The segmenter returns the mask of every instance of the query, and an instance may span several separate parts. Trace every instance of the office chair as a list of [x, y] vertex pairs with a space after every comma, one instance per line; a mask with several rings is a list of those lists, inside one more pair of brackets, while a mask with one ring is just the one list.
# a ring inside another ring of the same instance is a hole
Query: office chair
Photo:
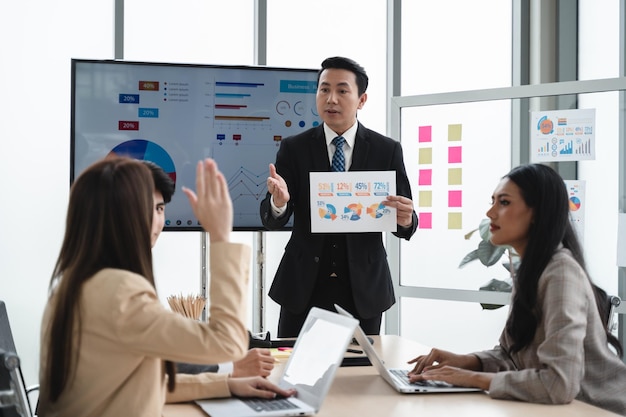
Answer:
[[34, 417], [29, 397], [32, 392], [38, 391], [39, 386], [26, 387], [20, 365], [20, 361], [16, 351], [7, 312], [5, 303], [0, 300], [0, 417]]

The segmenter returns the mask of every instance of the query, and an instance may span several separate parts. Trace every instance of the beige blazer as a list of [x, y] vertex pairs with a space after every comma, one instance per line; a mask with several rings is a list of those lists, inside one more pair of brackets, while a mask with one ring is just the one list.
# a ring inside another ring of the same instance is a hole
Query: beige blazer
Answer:
[[[214, 243], [210, 249], [210, 315], [208, 323], [201, 323], [184, 317], [165, 308], [159, 300], [153, 287], [142, 276], [122, 270], [110, 269], [101, 270], [84, 284], [81, 297], [82, 311], [81, 344], [73, 380], [65, 389], [58, 401], [52, 404], [45, 400], [46, 387], [42, 380], [47, 353], [47, 331], [55, 298], [53, 294], [44, 312], [41, 333], [42, 342], [40, 380], [42, 398], [39, 405], [39, 417], [66, 416], [71, 417], [94, 416], [161, 416], [166, 394], [163, 360], [196, 363], [216, 363], [241, 359], [247, 350], [248, 338], [245, 322], [246, 318], [245, 298], [249, 274], [250, 248], [244, 245], [228, 243]], [[169, 400], [181, 401], [193, 398], [224, 396], [229, 395], [225, 377], [198, 376], [194, 377], [178, 375], [177, 379], [180, 384]], [[197, 384], [204, 379], [206, 384]]]

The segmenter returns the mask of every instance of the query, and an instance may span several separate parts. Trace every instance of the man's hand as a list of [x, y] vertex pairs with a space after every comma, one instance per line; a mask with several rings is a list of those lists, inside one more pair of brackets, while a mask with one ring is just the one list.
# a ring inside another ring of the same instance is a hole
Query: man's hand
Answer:
[[268, 192], [272, 195], [274, 203], [276, 207], [281, 208], [290, 200], [290, 196], [287, 185], [283, 178], [277, 174], [274, 164], [270, 164], [269, 167], [270, 175], [267, 180], [267, 184]]
[[254, 348], [249, 350], [245, 357], [242, 359], [233, 363], [233, 370], [232, 377], [239, 377], [258, 376], [265, 377], [269, 376], [274, 367], [275, 358], [271, 354], [269, 349], [258, 348]]
[[403, 227], [410, 227], [412, 224], [413, 218], [412, 214], [414, 209], [412, 200], [406, 197], [400, 196], [387, 196], [386, 200], [381, 203], [388, 207], [392, 207], [396, 208], [397, 216], [397, 224]]

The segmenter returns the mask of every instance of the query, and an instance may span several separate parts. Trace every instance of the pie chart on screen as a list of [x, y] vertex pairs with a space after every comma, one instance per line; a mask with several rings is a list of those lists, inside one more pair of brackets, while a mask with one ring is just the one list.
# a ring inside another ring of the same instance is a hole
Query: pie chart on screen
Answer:
[[153, 142], [141, 139], [132, 140], [120, 143], [111, 150], [110, 154], [142, 160], [150, 161], [160, 166], [175, 183], [176, 181], [176, 173], [175, 166], [171, 157], [161, 146]]
[[580, 199], [578, 197], [574, 196], [571, 196], [569, 200], [569, 206], [571, 211], [576, 211], [580, 209], [581, 203]]

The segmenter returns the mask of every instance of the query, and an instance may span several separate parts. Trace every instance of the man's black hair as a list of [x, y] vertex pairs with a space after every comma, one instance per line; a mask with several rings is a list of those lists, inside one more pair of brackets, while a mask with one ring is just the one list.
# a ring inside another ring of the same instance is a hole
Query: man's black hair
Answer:
[[360, 96], [366, 92], [368, 85], [369, 79], [363, 67], [353, 60], [345, 57], [338, 57], [330, 57], [325, 59], [322, 63], [317, 78], [318, 86], [321, 73], [326, 69], [345, 69], [354, 72], [358, 89], [358, 95]]

